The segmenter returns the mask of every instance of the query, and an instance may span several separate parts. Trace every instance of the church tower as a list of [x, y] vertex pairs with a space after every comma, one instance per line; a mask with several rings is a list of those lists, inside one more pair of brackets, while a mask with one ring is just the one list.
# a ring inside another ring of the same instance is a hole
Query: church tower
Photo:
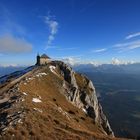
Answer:
[[36, 59], [37, 59], [37, 61], [36, 65], [40, 65], [40, 56], [38, 52]]

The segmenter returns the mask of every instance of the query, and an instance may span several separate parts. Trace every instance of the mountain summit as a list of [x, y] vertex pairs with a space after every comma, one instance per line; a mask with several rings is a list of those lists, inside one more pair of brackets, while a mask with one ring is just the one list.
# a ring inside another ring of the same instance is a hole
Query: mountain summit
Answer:
[[74, 72], [69, 66], [64, 63], [60, 61], [50, 61], [47, 65], [41, 66], [33, 66], [26, 69], [22, 71], [18, 71], [9, 75], [4, 76], [0, 78], [0, 130], [1, 138], [6, 139], [42, 139], [63, 140], [70, 139], [72, 140], [77, 139], [81, 140], [106, 139], [116, 139], [106, 117], [103, 112], [100, 104], [97, 99], [95, 89], [92, 83], [88, 78], [83, 75]]

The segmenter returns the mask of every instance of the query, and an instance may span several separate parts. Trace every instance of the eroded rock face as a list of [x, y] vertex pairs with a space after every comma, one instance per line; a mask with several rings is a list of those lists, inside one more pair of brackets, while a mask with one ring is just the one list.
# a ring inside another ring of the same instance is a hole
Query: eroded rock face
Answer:
[[[93, 118], [94, 122], [100, 126], [103, 130], [105, 134], [109, 135], [114, 136], [114, 134], [105, 115], [104, 114], [101, 106], [97, 98], [95, 89], [92, 82], [86, 77], [82, 75], [76, 74], [69, 66], [62, 62], [58, 61], [54, 61], [53, 64], [54, 65], [59, 69], [60, 69], [61, 75], [64, 76], [63, 86], [65, 90], [65, 94], [66, 98], [76, 106], [84, 111], [92, 118]], [[80, 85], [81, 84], [83, 85]]]

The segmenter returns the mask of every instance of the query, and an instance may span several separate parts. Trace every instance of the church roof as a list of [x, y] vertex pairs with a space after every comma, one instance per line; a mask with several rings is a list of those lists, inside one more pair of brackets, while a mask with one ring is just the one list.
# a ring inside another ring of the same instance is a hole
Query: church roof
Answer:
[[50, 57], [49, 57], [45, 54], [41, 55], [41, 58], [46, 58], [50, 59]]

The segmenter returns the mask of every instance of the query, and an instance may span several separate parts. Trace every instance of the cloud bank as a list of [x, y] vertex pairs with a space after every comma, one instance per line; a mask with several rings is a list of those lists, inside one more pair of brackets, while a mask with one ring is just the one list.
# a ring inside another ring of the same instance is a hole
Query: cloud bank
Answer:
[[134, 64], [136, 62], [132, 61], [126, 61], [120, 60], [117, 58], [112, 58], [112, 62], [110, 62], [114, 65], [121, 65]]
[[62, 61], [72, 66], [81, 65], [90, 65], [88, 64], [93, 65], [97, 67], [104, 64], [120, 65], [125, 65], [137, 63], [134, 61], [129, 61], [121, 60], [117, 58], [112, 58], [111, 62], [106, 63], [102, 63], [97, 61], [91, 60], [82, 60], [81, 58], [68, 57], [61, 59]]
[[49, 28], [50, 31], [47, 43], [47, 45], [46, 49], [51, 47], [52, 42], [55, 38], [56, 33], [57, 35], [58, 29], [58, 22], [55, 20], [51, 19], [51, 17], [50, 16], [46, 16], [45, 18], [45, 22]]
[[80, 65], [93, 64], [91, 65], [98, 66], [102, 64], [96, 61], [90, 60], [84, 60], [79, 57], [67, 57], [60, 59], [60, 60], [72, 66], [76, 65]]
[[23, 39], [17, 38], [13, 36], [8, 34], [8, 35], [1, 36], [0, 39], [0, 53], [21, 53], [30, 52], [32, 49], [32, 44], [31, 44], [25, 40]]

